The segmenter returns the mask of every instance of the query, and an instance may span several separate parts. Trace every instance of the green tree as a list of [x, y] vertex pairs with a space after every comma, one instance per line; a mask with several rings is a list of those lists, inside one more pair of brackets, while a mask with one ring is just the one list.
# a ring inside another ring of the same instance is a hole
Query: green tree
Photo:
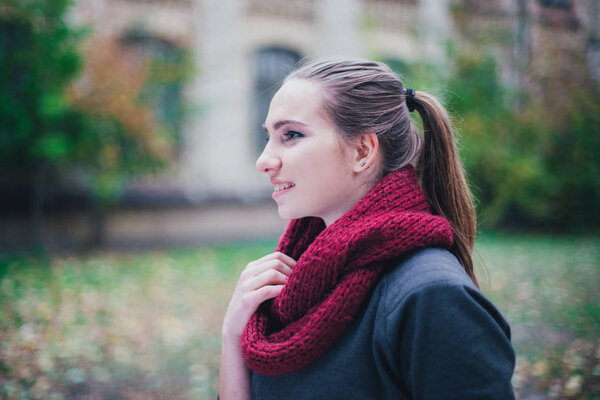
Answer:
[[600, 143], [598, 128], [600, 124], [600, 95], [597, 84], [590, 79], [584, 84], [580, 81], [566, 82], [557, 80], [553, 89], [549, 84], [546, 96], [534, 97], [527, 94], [510, 92], [502, 85], [494, 57], [458, 51], [453, 57], [454, 70], [448, 82], [450, 108], [455, 115], [461, 143], [461, 151], [475, 194], [480, 204], [479, 208], [483, 223], [488, 226], [503, 224], [552, 228], [568, 228], [595, 227], [600, 221]]
[[583, 65], [570, 81], [557, 80], [545, 84], [545, 96], [529, 96], [526, 91], [518, 92], [509, 90], [501, 81], [497, 60], [491, 55], [457, 46], [450, 48], [449, 57], [452, 67], [443, 75], [435, 66], [422, 62], [412, 64], [389, 60], [384, 60], [405, 78], [408, 86], [419, 88], [444, 88], [436, 93], [442, 96], [453, 118], [460, 151], [478, 207], [479, 222], [482, 226], [490, 228], [504, 226], [561, 229], [585, 229], [597, 227], [600, 222], [600, 123], [600, 91], [597, 83], [587, 76]]
[[[593, 63], [586, 53], [594, 42], [593, 24], [583, 18], [578, 23], [573, 3], [565, 2], [559, 11], [549, 2], [540, 2], [538, 10], [527, 7], [527, 1], [515, 0], [516, 14], [507, 13], [506, 5], [470, 0], [460, 0], [453, 3], [452, 14], [456, 29], [455, 51], [450, 55], [454, 65], [448, 84], [452, 94], [447, 97], [456, 112], [456, 120], [462, 139], [462, 151], [476, 197], [480, 199], [480, 215], [487, 226], [512, 225], [521, 227], [595, 229], [600, 225], [600, 82], [590, 74]], [[593, 6], [582, 4], [582, 11], [593, 11]], [[558, 18], [544, 18], [548, 15], [562, 16]], [[502, 83], [512, 85], [511, 92]], [[499, 64], [504, 78], [500, 79]]]
[[38, 1], [32, 0], [5, 0], [0, 7], [0, 162], [1, 170], [19, 174], [22, 179], [30, 179], [32, 188], [31, 205], [32, 224], [36, 238], [41, 239], [42, 208], [45, 182], [52, 167], [65, 163], [69, 157], [72, 138], [78, 134], [77, 126], [81, 119], [69, 106], [65, 91], [66, 85], [75, 77], [81, 66], [81, 58], [77, 48], [82, 33], [71, 28], [66, 23], [64, 17], [68, 4], [67, 0]]
[[125, 53], [123, 43], [116, 39], [97, 40], [68, 25], [65, 19], [70, 0], [5, 0], [0, 7], [0, 169], [6, 173], [16, 173], [31, 182], [31, 219], [36, 238], [41, 244], [44, 195], [49, 178], [63, 172], [76, 170], [83, 172], [92, 201], [94, 227], [93, 242], [100, 242], [104, 237], [104, 211], [117, 199], [126, 178], [160, 170], [169, 164], [177, 138], [178, 121], [182, 118], [183, 106], [179, 103], [170, 112], [170, 119], [157, 118], [153, 105], [157, 100], [160, 89], [166, 87], [177, 90], [189, 70], [186, 55], [181, 51], [174, 57], [164, 60], [146, 57], [142, 60], [133, 60]]
[[[166, 167], [175, 155], [175, 147], [179, 140], [178, 132], [184, 111], [177, 92], [188, 74], [189, 66], [185, 52], [176, 50], [174, 56], [166, 58], [155, 54], [138, 55], [128, 50], [121, 39], [111, 38], [91, 38], [82, 49], [85, 57], [84, 79], [69, 88], [68, 97], [86, 117], [86, 134], [80, 140], [77, 147], [77, 166], [84, 172], [94, 197], [93, 209], [94, 225], [94, 242], [102, 242], [104, 234], [104, 215], [106, 208], [112, 205], [119, 196], [124, 184], [128, 178], [160, 171]], [[161, 96], [166, 89], [170, 95], [168, 107], [157, 107], [157, 102], [165, 102], [165, 95]], [[143, 40], [138, 37], [126, 40]]]

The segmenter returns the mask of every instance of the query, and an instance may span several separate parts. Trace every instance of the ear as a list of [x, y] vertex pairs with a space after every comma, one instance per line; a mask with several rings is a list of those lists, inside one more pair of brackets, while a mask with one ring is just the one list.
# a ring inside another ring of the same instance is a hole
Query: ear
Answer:
[[370, 167], [376, 161], [379, 148], [379, 141], [375, 132], [371, 131], [365, 133], [359, 137], [354, 146], [354, 152], [352, 160], [353, 164], [353, 171], [358, 173]]

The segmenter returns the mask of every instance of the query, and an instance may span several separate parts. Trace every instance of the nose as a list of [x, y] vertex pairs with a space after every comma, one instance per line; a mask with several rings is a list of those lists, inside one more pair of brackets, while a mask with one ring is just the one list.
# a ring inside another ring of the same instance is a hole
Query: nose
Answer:
[[264, 149], [262, 153], [259, 157], [256, 162], [256, 167], [260, 172], [269, 173], [279, 170], [281, 167], [281, 160], [279, 156], [271, 148], [269, 141]]

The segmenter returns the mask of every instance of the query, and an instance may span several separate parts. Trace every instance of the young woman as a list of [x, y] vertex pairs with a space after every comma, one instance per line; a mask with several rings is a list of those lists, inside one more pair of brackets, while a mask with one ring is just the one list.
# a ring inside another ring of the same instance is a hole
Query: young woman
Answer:
[[[269, 139], [256, 167], [267, 175], [274, 187], [273, 197], [281, 217], [291, 220], [275, 252], [248, 264], [241, 275], [223, 321], [220, 383], [220, 399], [514, 399], [511, 381], [515, 361], [508, 324], [492, 304], [479, 292], [473, 270], [472, 253], [476, 228], [474, 206], [455, 145], [447, 113], [433, 96], [404, 87], [401, 79], [384, 64], [360, 60], [310, 62], [292, 73], [272, 99], [265, 125]], [[421, 117], [424, 132], [422, 141], [409, 116], [414, 109]]]

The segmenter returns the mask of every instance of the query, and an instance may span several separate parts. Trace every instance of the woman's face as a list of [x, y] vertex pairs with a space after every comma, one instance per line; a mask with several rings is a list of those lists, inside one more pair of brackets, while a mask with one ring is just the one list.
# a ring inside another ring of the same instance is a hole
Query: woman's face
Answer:
[[284, 84], [272, 99], [264, 127], [268, 134], [268, 141], [264, 150], [256, 164], [259, 171], [267, 173], [274, 187], [273, 198], [277, 203], [280, 216], [286, 219], [294, 219], [309, 216], [321, 217], [328, 226], [345, 213], [364, 195], [364, 191], [360, 190], [356, 174], [353, 170], [353, 158], [351, 146], [342, 141], [334, 125], [326, 116], [321, 105], [321, 86], [309, 80], [293, 79]]

